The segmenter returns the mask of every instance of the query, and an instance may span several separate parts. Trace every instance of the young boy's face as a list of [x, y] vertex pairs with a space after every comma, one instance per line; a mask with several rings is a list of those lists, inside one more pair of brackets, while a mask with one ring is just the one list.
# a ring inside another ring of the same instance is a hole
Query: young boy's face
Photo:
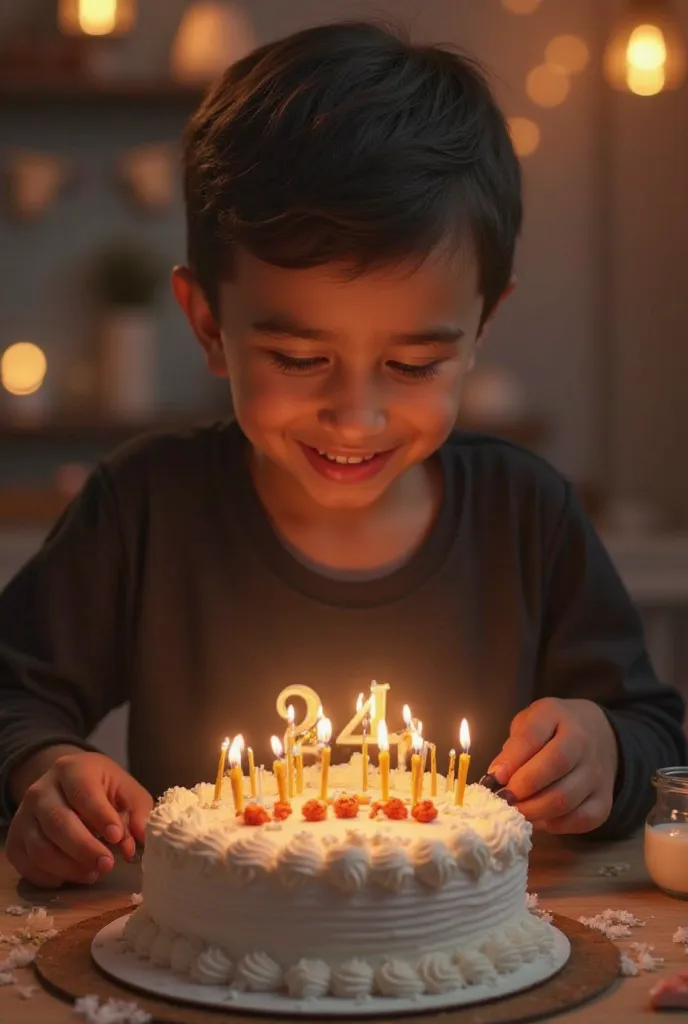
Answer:
[[473, 365], [483, 306], [477, 285], [477, 266], [466, 257], [430, 256], [419, 268], [407, 265], [352, 278], [336, 265], [297, 270], [279, 268], [239, 251], [232, 277], [220, 286], [220, 323], [215, 323], [197, 286], [175, 279], [175, 291], [205, 349], [212, 372], [229, 377], [236, 418], [255, 449], [285, 481], [296, 482], [316, 504], [332, 509], [358, 509], [372, 505], [410, 468], [423, 462], [444, 442], [456, 422], [464, 378]]

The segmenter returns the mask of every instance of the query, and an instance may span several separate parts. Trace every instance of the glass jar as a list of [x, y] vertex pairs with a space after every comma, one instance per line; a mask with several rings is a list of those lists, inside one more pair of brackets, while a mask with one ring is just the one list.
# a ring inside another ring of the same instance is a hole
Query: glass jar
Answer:
[[652, 780], [657, 792], [656, 802], [646, 819], [644, 835], [644, 853], [647, 870], [657, 886], [669, 895], [688, 900], [688, 767], [670, 767], [658, 770]]

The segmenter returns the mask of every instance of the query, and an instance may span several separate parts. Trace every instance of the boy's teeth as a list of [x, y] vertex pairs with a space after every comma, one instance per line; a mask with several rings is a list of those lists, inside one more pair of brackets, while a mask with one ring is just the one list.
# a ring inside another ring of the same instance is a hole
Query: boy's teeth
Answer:
[[331, 455], [324, 451], [319, 451], [318, 454], [328, 459], [339, 464], [359, 464], [363, 462], [369, 461], [375, 456], [373, 455], [362, 457], [353, 456], [349, 457], [345, 456], [337, 456]]

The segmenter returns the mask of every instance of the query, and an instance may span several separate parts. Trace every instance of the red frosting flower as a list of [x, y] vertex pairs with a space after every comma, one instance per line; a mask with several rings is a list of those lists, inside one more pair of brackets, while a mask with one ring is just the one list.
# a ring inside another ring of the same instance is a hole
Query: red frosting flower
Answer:
[[336, 818], [345, 819], [349, 819], [357, 817], [359, 809], [359, 803], [356, 796], [340, 796], [334, 802], [334, 810]]
[[258, 804], [252, 803], [246, 806], [243, 814], [245, 826], [258, 826], [266, 823], [270, 821], [270, 817], [265, 808]]
[[327, 815], [327, 803], [316, 799], [311, 799], [304, 804], [302, 810], [302, 814], [306, 821], [313, 822], [322, 821], [326, 819]]
[[276, 821], [286, 820], [293, 812], [291, 804], [287, 801], [278, 801], [274, 804], [273, 811], [273, 819]]
[[384, 812], [387, 817], [392, 820], [402, 820], [408, 818], [408, 810], [403, 800], [396, 798], [390, 798], [383, 807]]
[[416, 804], [413, 808], [411, 813], [415, 820], [421, 823], [429, 823], [437, 817], [438, 813], [437, 808], [432, 800], [425, 800]]

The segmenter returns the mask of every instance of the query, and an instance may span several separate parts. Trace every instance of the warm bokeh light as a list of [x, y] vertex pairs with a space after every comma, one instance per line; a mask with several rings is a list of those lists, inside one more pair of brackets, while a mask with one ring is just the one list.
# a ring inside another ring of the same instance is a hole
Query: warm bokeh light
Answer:
[[667, 48], [663, 33], [659, 27], [649, 24], [639, 25], [632, 33], [627, 48], [627, 63], [630, 68], [643, 71], [653, 71], [665, 66], [667, 58]]
[[101, 37], [128, 32], [133, 28], [136, 17], [136, 0], [60, 0], [58, 9], [60, 30], [68, 34], [80, 34], [95, 37]]
[[532, 69], [529, 73], [526, 80], [526, 93], [532, 101], [541, 107], [555, 107], [564, 102], [570, 92], [570, 79], [564, 72], [548, 64], [542, 64]]
[[508, 119], [508, 126], [514, 148], [519, 157], [524, 158], [529, 156], [536, 151], [540, 144], [541, 135], [538, 125], [530, 119], [523, 117], [513, 117]]
[[29, 342], [19, 342], [6, 349], [0, 360], [0, 382], [7, 392], [15, 395], [24, 396], [32, 394], [39, 390], [43, 383], [47, 369], [47, 362], [45, 354], [37, 345]]
[[628, 91], [640, 96], [652, 96], [667, 90], [677, 89], [685, 81], [687, 66], [686, 43], [670, 3], [666, 0], [653, 0], [652, 4], [630, 4], [626, 16], [615, 29], [606, 47], [604, 58], [604, 69], [606, 78], [613, 87], [619, 90]]
[[540, 7], [542, 0], [502, 0], [502, 6], [511, 13], [521, 15], [529, 15], [533, 13]]
[[590, 59], [590, 50], [585, 40], [578, 36], [565, 34], [554, 37], [547, 46], [545, 52], [545, 59], [548, 64], [567, 74], [577, 74], [584, 70]]

